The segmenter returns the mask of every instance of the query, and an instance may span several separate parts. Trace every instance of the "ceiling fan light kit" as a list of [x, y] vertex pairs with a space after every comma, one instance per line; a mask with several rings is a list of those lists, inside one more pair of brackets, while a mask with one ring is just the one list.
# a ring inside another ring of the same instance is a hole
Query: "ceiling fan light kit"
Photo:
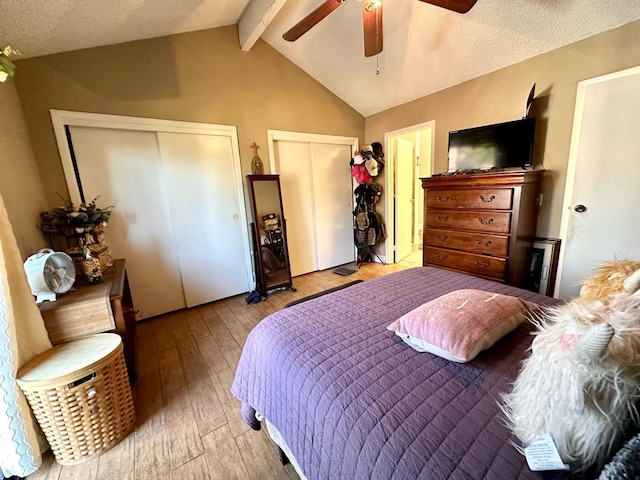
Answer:
[[[364, 44], [365, 57], [370, 57], [378, 54], [382, 51], [383, 45], [382, 16], [382, 0], [362, 0]], [[290, 29], [282, 35], [284, 39], [291, 42], [295, 41], [343, 4], [347, 0], [327, 0]], [[463, 14], [469, 11], [475, 4], [477, 0], [419, 0], [426, 3]]]
[[381, 7], [382, 3], [382, 0], [365, 0], [363, 3], [363, 8], [367, 11], [371, 12]]

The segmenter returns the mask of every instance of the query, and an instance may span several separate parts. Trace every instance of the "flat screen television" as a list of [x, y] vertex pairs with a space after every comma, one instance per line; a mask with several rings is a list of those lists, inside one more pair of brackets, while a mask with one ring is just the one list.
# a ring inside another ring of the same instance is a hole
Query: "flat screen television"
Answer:
[[523, 168], [531, 166], [535, 127], [535, 118], [525, 118], [519, 120], [449, 132], [448, 157], [448, 172], [487, 170], [519, 167]]

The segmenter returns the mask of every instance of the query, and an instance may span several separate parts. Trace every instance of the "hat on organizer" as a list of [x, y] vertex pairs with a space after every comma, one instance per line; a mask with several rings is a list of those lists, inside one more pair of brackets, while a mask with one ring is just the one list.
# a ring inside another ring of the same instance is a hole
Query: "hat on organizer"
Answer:
[[353, 165], [359, 165], [363, 163], [364, 163], [365, 160], [362, 155], [358, 152], [356, 152], [352, 160], [353, 161]]
[[384, 155], [381, 143], [377, 142], [373, 142], [371, 145], [374, 157], [384, 157]]
[[364, 145], [360, 150], [360, 154], [365, 157], [367, 158], [371, 158], [373, 155], [373, 149], [371, 145]]
[[352, 175], [355, 179], [357, 184], [366, 183], [371, 183], [372, 179], [370, 175], [364, 165], [355, 165], [352, 169]]
[[365, 162], [365, 166], [368, 172], [371, 177], [375, 177], [379, 175], [378, 163], [376, 159], [374, 158], [368, 158]]

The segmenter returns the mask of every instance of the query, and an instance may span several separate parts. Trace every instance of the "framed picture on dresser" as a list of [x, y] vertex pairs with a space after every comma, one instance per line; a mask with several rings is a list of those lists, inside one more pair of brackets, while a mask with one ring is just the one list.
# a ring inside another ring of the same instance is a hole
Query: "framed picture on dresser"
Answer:
[[531, 259], [531, 264], [527, 278], [526, 285], [527, 290], [534, 291], [547, 296], [553, 296], [557, 271], [560, 246], [560, 239], [542, 238], [536, 238], [533, 243]]

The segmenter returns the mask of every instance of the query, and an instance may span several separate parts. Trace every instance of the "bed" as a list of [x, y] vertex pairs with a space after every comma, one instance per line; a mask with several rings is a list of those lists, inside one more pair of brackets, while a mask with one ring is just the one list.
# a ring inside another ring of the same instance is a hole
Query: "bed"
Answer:
[[563, 473], [534, 473], [529, 470], [523, 457], [513, 445], [514, 439], [506, 427], [499, 406], [500, 394], [509, 390], [531, 340], [531, 327], [525, 323], [467, 364], [455, 363], [431, 354], [416, 352], [386, 328], [394, 320], [424, 303], [451, 291], [470, 288], [516, 296], [541, 305], [554, 305], [557, 300], [495, 282], [436, 268], [422, 267], [394, 273], [286, 308], [264, 319], [248, 336], [231, 390], [242, 403], [242, 415], [253, 429], [262, 428], [256, 416], [267, 421], [271, 435], [289, 456], [300, 474], [308, 479], [490, 479], [567, 478]]

